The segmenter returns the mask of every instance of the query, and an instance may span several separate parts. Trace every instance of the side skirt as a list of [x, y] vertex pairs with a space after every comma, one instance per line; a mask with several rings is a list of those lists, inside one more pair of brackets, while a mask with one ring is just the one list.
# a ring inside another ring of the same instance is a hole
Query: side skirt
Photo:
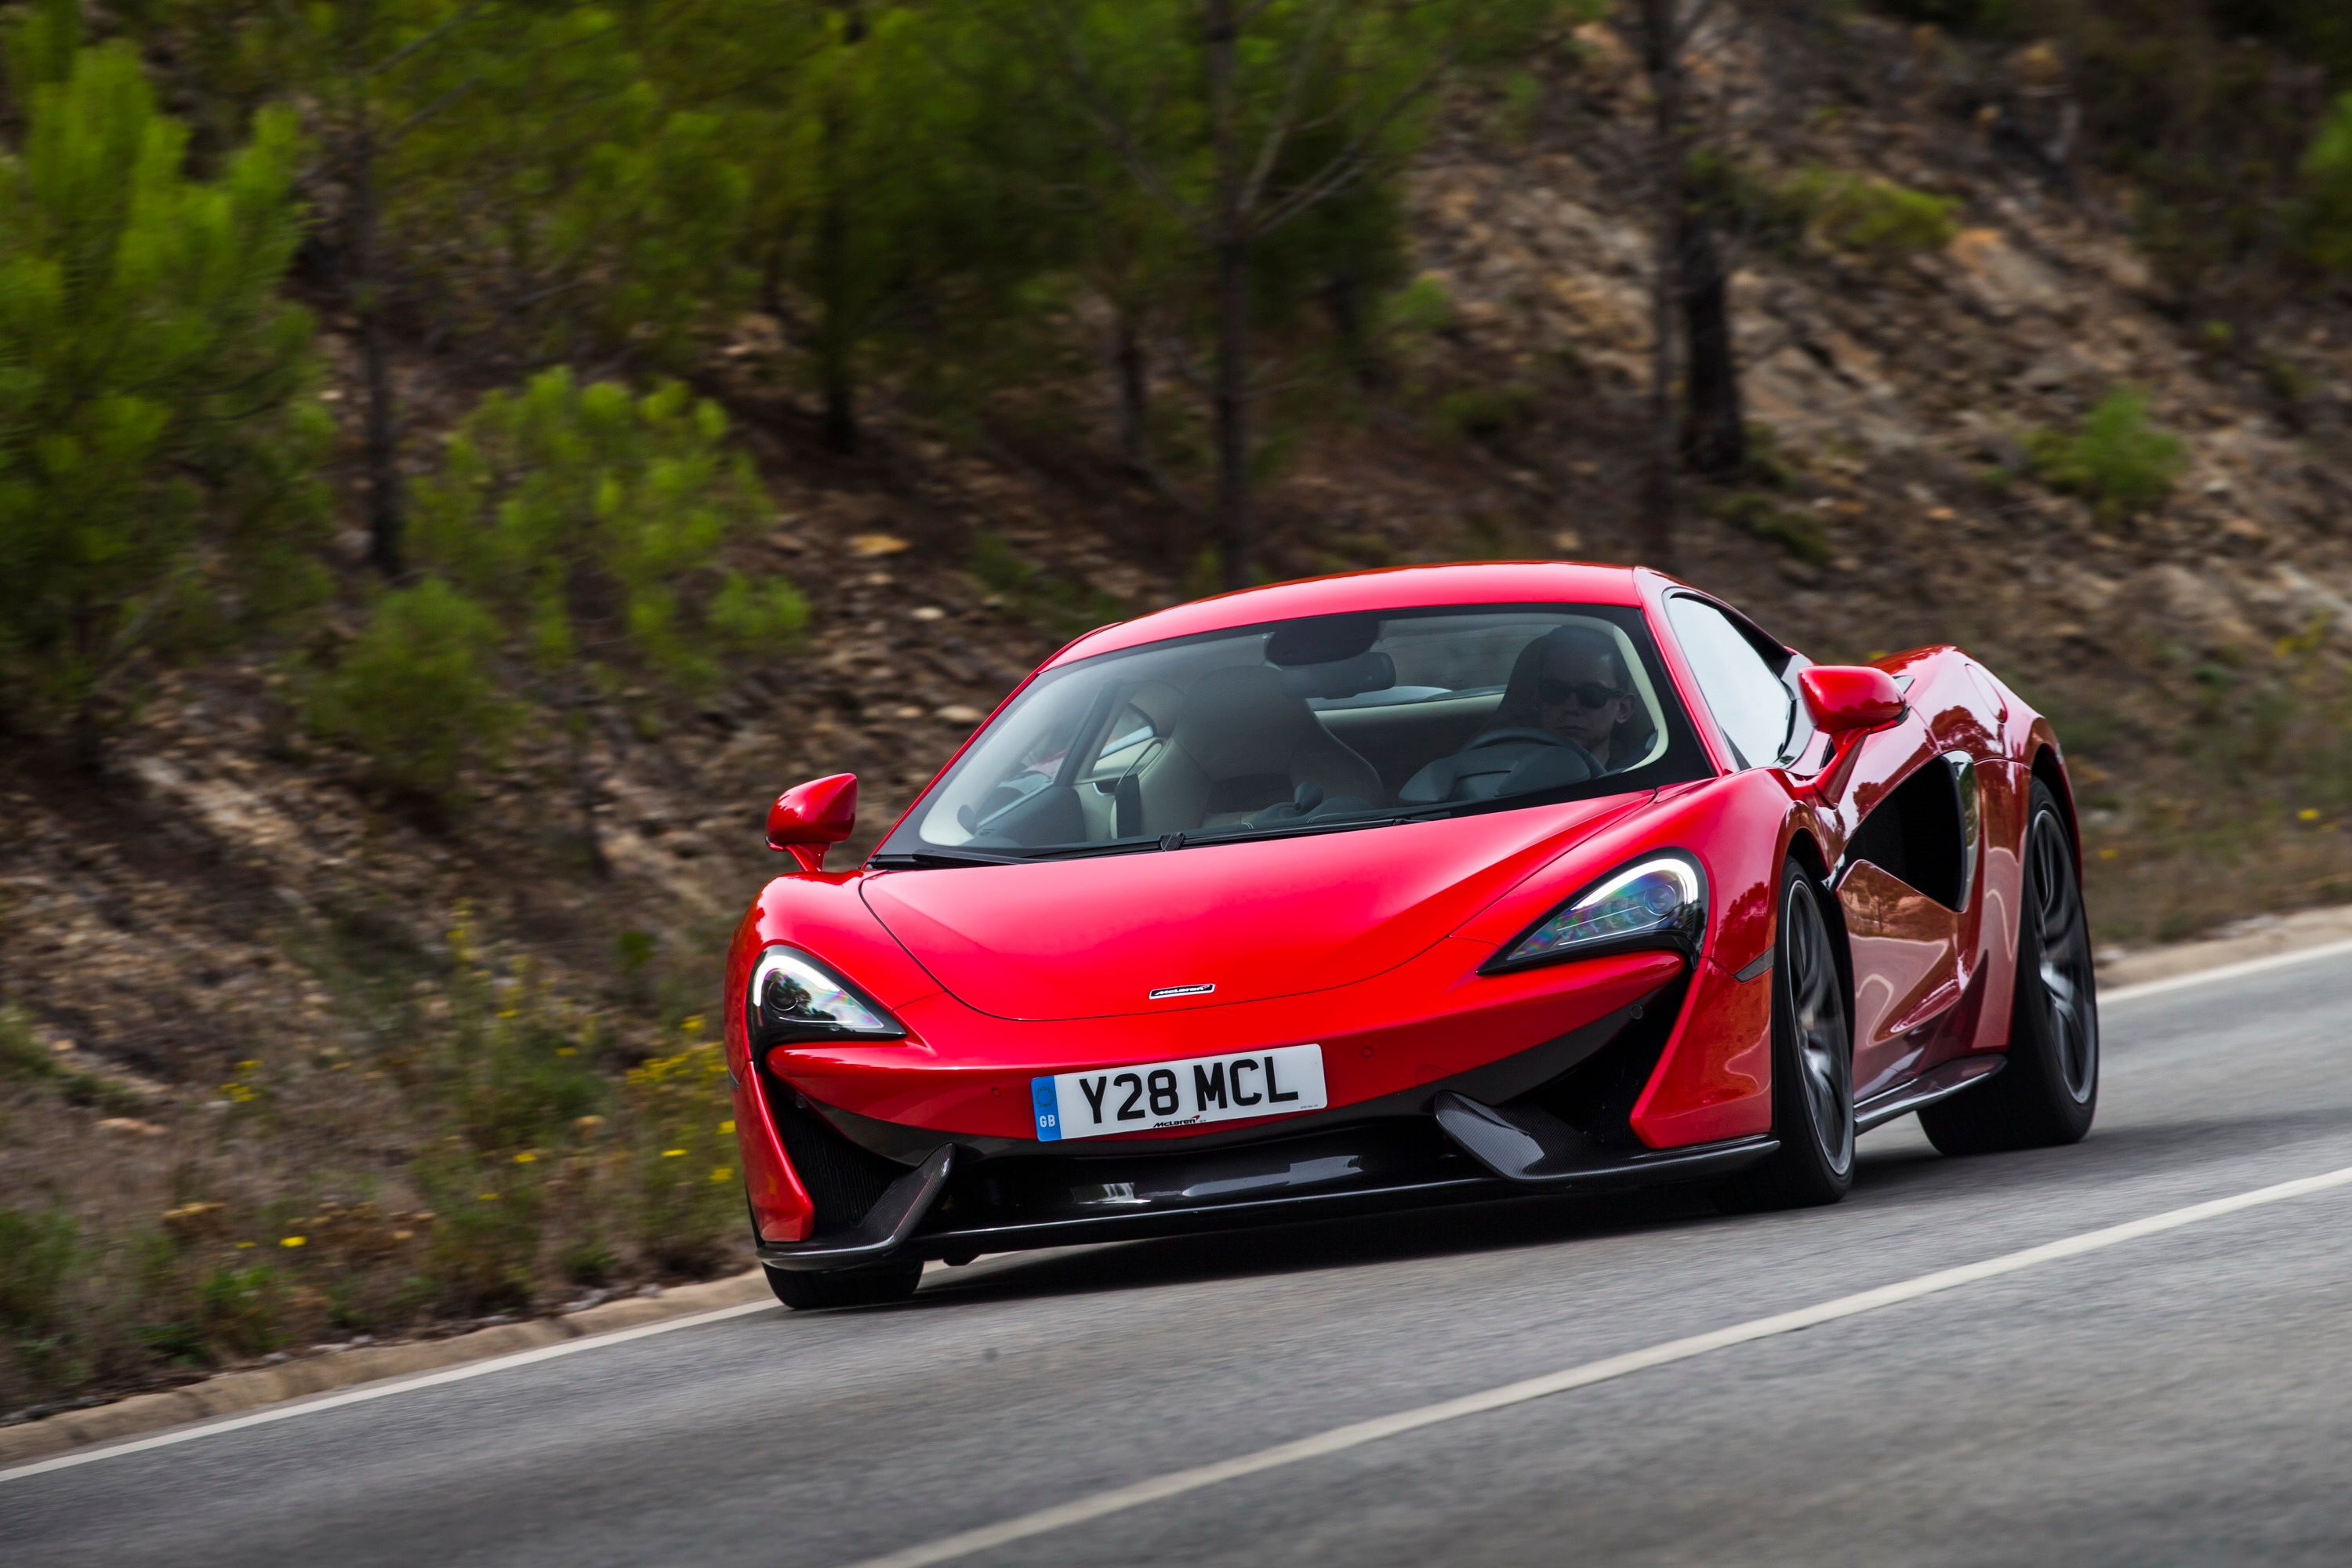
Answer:
[[1856, 1103], [1854, 1115], [1857, 1134], [1958, 1094], [1990, 1078], [2005, 1066], [2005, 1056], [1995, 1053], [1983, 1053], [1950, 1061]]

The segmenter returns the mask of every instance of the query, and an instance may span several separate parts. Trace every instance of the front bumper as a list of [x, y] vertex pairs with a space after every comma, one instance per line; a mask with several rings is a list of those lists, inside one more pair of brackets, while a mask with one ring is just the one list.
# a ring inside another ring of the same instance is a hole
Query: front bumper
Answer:
[[1178, 1234], [1553, 1192], [1583, 1192], [1727, 1174], [1771, 1152], [1774, 1141], [1760, 1134], [1674, 1149], [1650, 1149], [1632, 1131], [1631, 1116], [1686, 1002], [1687, 979], [1680, 976], [1602, 1016], [1528, 1049], [1387, 1095], [1278, 1122], [1180, 1138], [1045, 1143], [1010, 1136], [953, 1133], [853, 1113], [814, 1100], [762, 1066], [761, 1086], [782, 1144], [814, 1209], [814, 1232], [800, 1241], [761, 1241], [760, 1259], [772, 1268], [830, 1270], [908, 1258], [965, 1259], [981, 1253]]

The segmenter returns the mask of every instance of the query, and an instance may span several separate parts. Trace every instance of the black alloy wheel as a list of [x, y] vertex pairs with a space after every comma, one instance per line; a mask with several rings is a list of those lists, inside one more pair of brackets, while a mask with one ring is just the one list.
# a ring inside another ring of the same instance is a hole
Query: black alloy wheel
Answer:
[[1772, 975], [1772, 1121], [1780, 1147], [1765, 1163], [1724, 1183], [1715, 1192], [1718, 1205], [1731, 1212], [1822, 1205], [1841, 1199], [1852, 1185], [1855, 1138], [1850, 1024], [1843, 977], [1822, 901], [1830, 895], [1793, 860], [1782, 869]]
[[2095, 1115], [2099, 1067], [2099, 1026], [2091, 943], [2072, 837], [2051, 788], [2037, 778], [2031, 786], [2028, 825], [2022, 846], [2024, 870], [2009, 1047], [2005, 1068], [1980, 1087], [1922, 1110], [1919, 1121], [1931, 1142], [1944, 1154], [1965, 1154], [2073, 1143], [2086, 1134]]

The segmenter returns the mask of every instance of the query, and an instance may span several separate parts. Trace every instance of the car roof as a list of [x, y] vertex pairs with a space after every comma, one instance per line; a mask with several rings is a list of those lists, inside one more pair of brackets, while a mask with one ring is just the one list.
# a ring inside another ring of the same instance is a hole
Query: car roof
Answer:
[[1308, 579], [1244, 589], [1178, 605], [1098, 629], [1071, 643], [1048, 663], [1055, 665], [1155, 641], [1307, 616], [1460, 605], [1578, 603], [1637, 607], [1643, 603], [1635, 568], [1556, 561], [1530, 561], [1396, 567]]

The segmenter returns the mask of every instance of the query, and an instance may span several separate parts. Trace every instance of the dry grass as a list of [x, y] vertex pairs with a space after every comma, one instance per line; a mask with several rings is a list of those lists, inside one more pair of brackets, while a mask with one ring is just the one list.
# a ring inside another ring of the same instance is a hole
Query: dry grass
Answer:
[[483, 959], [460, 921], [434, 976], [340, 975], [343, 1004], [368, 1024], [306, 1050], [264, 1050], [208, 1091], [124, 1102], [77, 1103], [78, 1075], [54, 1067], [20, 1015], [0, 1015], [0, 1411], [91, 1388], [127, 1388], [276, 1351], [545, 1307], [601, 1285], [704, 1276], [734, 1264], [746, 1243], [720, 1048], [694, 1016], [651, 1038], [551, 997], [525, 964]]

